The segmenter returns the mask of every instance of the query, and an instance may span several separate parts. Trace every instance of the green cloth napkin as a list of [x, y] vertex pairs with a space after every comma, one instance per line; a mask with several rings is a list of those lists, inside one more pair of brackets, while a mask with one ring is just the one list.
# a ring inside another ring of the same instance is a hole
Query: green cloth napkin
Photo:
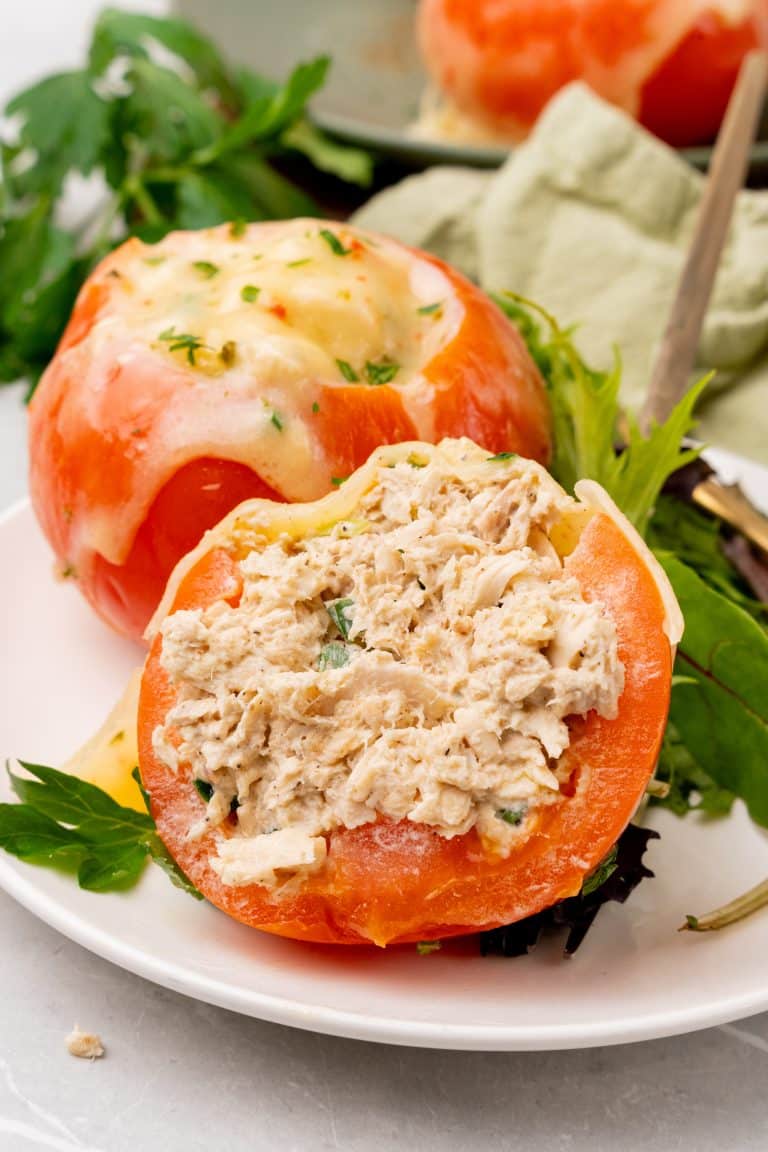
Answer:
[[[704, 179], [668, 148], [579, 83], [565, 88], [549, 105], [528, 141], [513, 152], [503, 168], [491, 173], [460, 167], [435, 167], [378, 194], [354, 216], [355, 222], [432, 251], [457, 266], [488, 290], [511, 289], [543, 304], [565, 325], [578, 324], [577, 341], [583, 354], [598, 367], [610, 366], [614, 344], [620, 348], [624, 368], [622, 400], [639, 408], [691, 236]], [[699, 347], [699, 373], [714, 368], [718, 373], [701, 410], [700, 434], [707, 440], [768, 462], [768, 191], [740, 193]]]

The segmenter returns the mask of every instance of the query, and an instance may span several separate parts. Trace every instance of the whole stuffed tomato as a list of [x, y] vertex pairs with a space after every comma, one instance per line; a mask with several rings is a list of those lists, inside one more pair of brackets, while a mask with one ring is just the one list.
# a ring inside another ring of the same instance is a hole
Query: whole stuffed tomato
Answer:
[[600, 95], [627, 111], [662, 139], [678, 147], [706, 142], [715, 137], [743, 57], [750, 49], [768, 44], [768, 7], [764, 0], [489, 0], [421, 0], [418, 27], [423, 56], [435, 84], [457, 110], [472, 119], [485, 134], [517, 140], [526, 134], [549, 99], [565, 84], [581, 78]]
[[596, 484], [582, 481], [574, 501], [533, 461], [494, 455], [464, 439], [383, 447], [340, 490], [312, 504], [279, 505], [259, 500], [243, 504], [214, 529], [173, 574], [157, 617], [141, 687], [138, 724], [140, 769], [159, 834], [182, 869], [209, 900], [236, 919], [272, 934], [322, 942], [380, 945], [453, 936], [514, 922], [578, 892], [629, 822], [654, 770], [665, 725], [671, 684], [672, 648], [683, 628], [666, 578], [638, 536]]
[[30, 406], [30, 488], [36, 514], [65, 574], [75, 579], [88, 601], [107, 622], [128, 635], [141, 637], [175, 563], [230, 509], [249, 496], [294, 501], [320, 497], [365, 461], [377, 445], [416, 438], [432, 441], [466, 433], [493, 452], [513, 450], [546, 462], [550, 449], [550, 420], [543, 382], [518, 332], [486, 296], [458, 273], [427, 254], [341, 224], [300, 220], [174, 233], [152, 246], [132, 239], [106, 258], [84, 285], [56, 355], [41, 380]]

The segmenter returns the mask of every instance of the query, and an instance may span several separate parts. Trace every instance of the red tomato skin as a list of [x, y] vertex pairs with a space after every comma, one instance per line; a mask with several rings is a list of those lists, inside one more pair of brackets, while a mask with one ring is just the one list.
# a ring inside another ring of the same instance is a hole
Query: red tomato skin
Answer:
[[[688, 20], [681, 23], [681, 5], [673, 0], [511, 0], [422, 0], [417, 25], [424, 60], [438, 88], [463, 112], [488, 130], [520, 140], [531, 128], [547, 103], [565, 85], [581, 78], [604, 98], [618, 103], [664, 141], [681, 148], [714, 140], [744, 55], [753, 48], [768, 46], [768, 7], [763, 0], [754, 0], [743, 20], [731, 24], [719, 10], [717, 0], [698, 13], [691, 4]], [[647, 52], [647, 68], [627, 85], [620, 79], [637, 52]]]

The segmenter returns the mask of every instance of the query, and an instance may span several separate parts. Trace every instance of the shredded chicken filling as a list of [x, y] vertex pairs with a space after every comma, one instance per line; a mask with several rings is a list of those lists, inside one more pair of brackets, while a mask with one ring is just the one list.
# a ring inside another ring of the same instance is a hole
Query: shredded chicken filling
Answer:
[[383, 818], [425, 823], [447, 838], [476, 828], [486, 846], [506, 856], [540, 808], [558, 799], [562, 781], [560, 760], [570, 741], [566, 717], [592, 710], [613, 718], [624, 683], [615, 626], [600, 604], [586, 601], [577, 580], [567, 575], [547, 533], [575, 504], [538, 465], [523, 459], [452, 462], [437, 455], [423, 468], [406, 461], [382, 468], [351, 519], [314, 538], [283, 538], [251, 552], [241, 563], [244, 588], [240, 604], [174, 612], [163, 624], [162, 663], [179, 692], [177, 702], [153, 736], [156, 753], [175, 771], [186, 765], [208, 799], [205, 817], [189, 831], [194, 837], [229, 820], [211, 863], [225, 884], [276, 884], [323, 865], [327, 833]]

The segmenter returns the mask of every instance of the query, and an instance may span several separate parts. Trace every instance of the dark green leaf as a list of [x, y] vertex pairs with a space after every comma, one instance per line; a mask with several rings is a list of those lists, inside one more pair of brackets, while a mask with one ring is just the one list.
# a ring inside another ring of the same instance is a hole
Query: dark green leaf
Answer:
[[195, 779], [193, 782], [194, 787], [201, 799], [207, 804], [210, 800], [213, 794], [213, 788], [211, 784], [201, 779]]
[[22, 801], [52, 819], [77, 827], [85, 823], [91, 835], [96, 835], [101, 827], [107, 836], [114, 837], [116, 833], [127, 837], [137, 832], [145, 832], [155, 827], [149, 816], [120, 805], [102, 789], [78, 778], [45, 766], [20, 761], [21, 766], [35, 779], [31, 780], [8, 771], [13, 789]]
[[190, 152], [210, 145], [222, 135], [223, 124], [219, 115], [196, 89], [174, 72], [147, 59], [137, 57], [132, 61], [126, 80], [130, 87], [130, 94], [120, 99], [123, 132], [135, 138], [134, 147], [138, 154], [167, 163], [188, 162]]
[[72, 866], [78, 865], [87, 848], [78, 834], [60, 826], [56, 821], [26, 804], [5, 804], [0, 804], [0, 847], [20, 859], [32, 862], [63, 861]]
[[768, 826], [768, 634], [745, 610], [707, 585], [695, 572], [669, 553], [659, 552], [658, 556], [670, 579], [686, 620], [685, 633], [678, 651], [676, 669], [681, 676], [694, 679], [696, 684], [678, 683], [673, 690], [670, 718], [693, 759], [718, 786], [743, 798], [754, 820]]
[[143, 872], [147, 862], [147, 851], [144, 845], [138, 843], [134, 840], [117, 846], [106, 845], [92, 846], [78, 868], [78, 882], [81, 888], [96, 892], [125, 890], [134, 886]]
[[222, 172], [215, 168], [210, 168], [202, 172], [188, 172], [178, 185], [176, 223], [180, 228], [193, 229], [209, 227], [235, 219], [248, 220], [265, 218], [265, 214], [257, 204], [246, 186], [232, 174]]
[[[682, 741], [674, 724], [669, 723], [666, 730], [656, 772], [656, 779], [667, 784], [670, 789], [665, 797], [651, 796], [648, 802], [653, 806], [663, 807], [682, 817], [692, 810], [714, 817], [727, 815], [731, 809], [735, 798], [733, 793], [718, 786], [696, 762], [688, 749]], [[680, 683], [679, 679], [673, 686], [673, 697]], [[680, 704], [686, 705], [683, 697]]]

